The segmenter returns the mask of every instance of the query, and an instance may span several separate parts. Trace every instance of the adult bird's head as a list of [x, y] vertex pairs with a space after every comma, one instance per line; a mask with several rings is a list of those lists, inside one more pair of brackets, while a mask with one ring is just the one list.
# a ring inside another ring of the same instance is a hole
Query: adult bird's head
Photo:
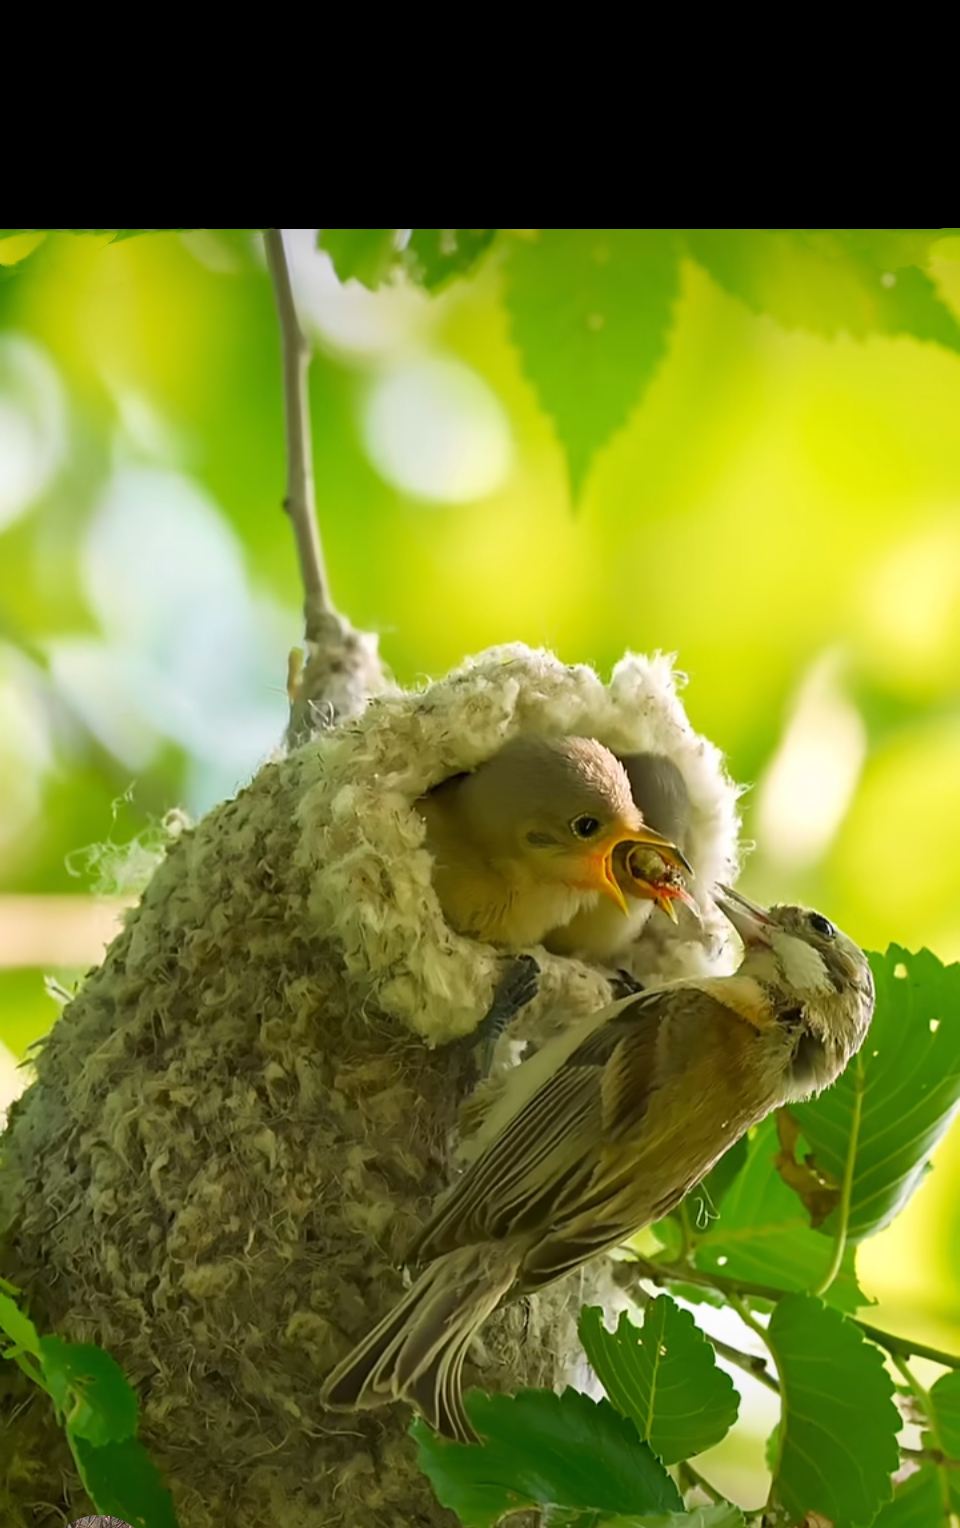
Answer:
[[833, 1081], [862, 1043], [872, 1016], [875, 998], [874, 983], [869, 964], [861, 949], [820, 912], [794, 905], [775, 905], [765, 910], [725, 885], [714, 891], [714, 900], [741, 937], [745, 953], [737, 975], [752, 978], [769, 993], [772, 1011], [778, 1024], [794, 1031], [797, 1039], [794, 1067], [799, 1097], [818, 1090]]
[[685, 864], [677, 847], [645, 824], [633, 800], [627, 774], [611, 752], [594, 739], [572, 736], [556, 739], [526, 736], [513, 739], [464, 782], [472, 833], [493, 859], [523, 863], [535, 878], [606, 895], [626, 912], [626, 904], [612, 864], [615, 847], [624, 843], [654, 847], [667, 865]]

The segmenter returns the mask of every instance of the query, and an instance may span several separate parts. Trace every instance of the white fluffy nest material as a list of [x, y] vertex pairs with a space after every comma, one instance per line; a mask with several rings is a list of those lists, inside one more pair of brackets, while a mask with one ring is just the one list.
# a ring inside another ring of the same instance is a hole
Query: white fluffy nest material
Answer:
[[[625, 656], [606, 686], [590, 666], [565, 666], [553, 655], [517, 644], [488, 650], [421, 691], [392, 693], [371, 699], [361, 717], [304, 748], [305, 790], [300, 809], [299, 865], [310, 878], [312, 911], [324, 936], [340, 944], [346, 971], [359, 992], [435, 1046], [471, 1032], [485, 1014], [504, 965], [503, 952], [453, 933], [444, 919], [431, 882], [431, 857], [424, 845], [424, 825], [412, 803], [451, 774], [474, 768], [519, 733], [590, 736], [619, 753], [654, 752], [670, 756], [684, 775], [692, 806], [686, 851], [696, 874], [692, 889], [703, 910], [704, 928], [682, 914], [679, 927], [654, 911], [625, 963], [644, 983], [728, 967], [726, 925], [707, 896], [715, 880], [733, 880], [737, 872], [737, 789], [726, 775], [719, 750], [692, 730], [677, 694], [678, 678], [668, 657]], [[541, 999], [574, 1015], [609, 1000], [608, 972], [536, 948], [532, 951], [541, 967]]]

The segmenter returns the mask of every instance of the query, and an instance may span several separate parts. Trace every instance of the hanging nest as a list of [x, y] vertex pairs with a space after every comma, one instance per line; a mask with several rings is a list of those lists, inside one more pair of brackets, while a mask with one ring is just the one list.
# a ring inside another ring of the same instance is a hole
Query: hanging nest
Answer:
[[[502, 953], [451, 932], [437, 905], [416, 797], [451, 774], [476, 766], [518, 732], [592, 735], [617, 752], [663, 752], [680, 767], [691, 799], [686, 851], [696, 871], [694, 893], [735, 874], [736, 794], [713, 747], [689, 728], [668, 659], [625, 658], [606, 687], [589, 667], [565, 667], [550, 655], [515, 646], [491, 650], [424, 690], [380, 694], [359, 715], [262, 770], [250, 785], [174, 841], [120, 935], [60, 1018], [36, 1058], [36, 1081], [12, 1109], [0, 1171], [1, 1267], [41, 1329], [105, 1346], [123, 1366], [142, 1400], [141, 1437], [172, 1488], [182, 1527], [391, 1528], [453, 1523], [419, 1473], [402, 1406], [350, 1417], [326, 1412], [317, 1399], [321, 1378], [402, 1291], [401, 1258], [448, 1177], [458, 1109], [476, 1081], [470, 1036], [487, 1009], [504, 965]], [[510, 1306], [487, 1324], [469, 1380], [488, 1389], [555, 1384], [571, 1377], [579, 1360], [574, 1324], [583, 1299], [605, 1298], [608, 1277], [602, 1260], [535, 1298]], [[89, 1509], [46, 1399], [7, 1365], [0, 1442], [0, 1521], [43, 1528]], [[500, 1042], [499, 1064], [610, 998], [610, 973], [536, 949], [541, 991]], [[639, 979], [669, 978], [724, 966], [721, 920], [705, 910], [703, 928], [652, 914], [628, 960]]]

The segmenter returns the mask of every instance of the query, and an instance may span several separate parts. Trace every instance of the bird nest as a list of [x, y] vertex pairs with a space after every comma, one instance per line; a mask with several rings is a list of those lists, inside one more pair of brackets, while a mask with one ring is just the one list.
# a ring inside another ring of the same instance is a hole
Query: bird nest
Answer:
[[[19, 1286], [40, 1328], [109, 1348], [141, 1394], [143, 1439], [173, 1489], [182, 1528], [274, 1523], [283, 1528], [395, 1528], [451, 1522], [419, 1475], [398, 1409], [355, 1418], [326, 1413], [317, 1399], [320, 1379], [402, 1290], [402, 1254], [445, 1182], [458, 1109], [475, 1080], [468, 1037], [486, 1011], [502, 968], [502, 954], [451, 932], [436, 901], [416, 798], [450, 774], [474, 767], [520, 731], [594, 736], [616, 752], [663, 752], [682, 770], [692, 807], [685, 846], [699, 892], [735, 874], [736, 796], [716, 750], [689, 727], [668, 659], [626, 657], [605, 686], [594, 672], [521, 647], [496, 648], [421, 691], [380, 694], [359, 715], [263, 770], [235, 800], [222, 804], [172, 845], [118, 939], [58, 1021], [36, 1059], [37, 1080], [11, 1112], [0, 1173], [1, 1273]], [[59, 1523], [89, 1508], [44, 1398], [7, 1365], [0, 1444], [0, 1518], [18, 1527]], [[502, 1313], [486, 1327], [474, 1377], [487, 1388], [559, 1382], [575, 1363], [574, 1321], [586, 1292], [596, 1299], [602, 1265]], [[501, 1059], [609, 998], [609, 972], [539, 951], [541, 991], [504, 1038]], [[723, 964], [725, 936], [704, 898], [704, 927], [651, 915], [628, 959], [640, 980], [692, 974]]]

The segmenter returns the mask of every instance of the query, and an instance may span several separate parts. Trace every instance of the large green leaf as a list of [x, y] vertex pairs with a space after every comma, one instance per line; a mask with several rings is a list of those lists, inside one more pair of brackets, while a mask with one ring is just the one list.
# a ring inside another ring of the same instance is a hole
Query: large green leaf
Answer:
[[553, 423], [567, 456], [575, 496], [596, 453], [623, 424], [647, 387], [666, 350], [678, 288], [676, 245], [669, 229], [543, 229], [528, 237], [515, 239], [508, 261], [505, 298], [523, 367]]
[[137, 1427], [138, 1405], [136, 1396], [123, 1371], [109, 1353], [94, 1345], [69, 1343], [56, 1336], [40, 1338], [40, 1356], [47, 1385], [70, 1434], [98, 1446], [135, 1436]]
[[798, 1521], [808, 1512], [819, 1511], [837, 1528], [865, 1528], [892, 1494], [891, 1474], [899, 1465], [897, 1434], [903, 1424], [893, 1400], [893, 1386], [878, 1349], [866, 1341], [857, 1326], [819, 1300], [809, 1296], [789, 1296], [778, 1303], [769, 1321], [768, 1338], [780, 1375], [782, 1398], [779, 1457], [774, 1472], [775, 1491], [780, 1501]]
[[171, 1495], [143, 1446], [132, 1438], [98, 1447], [83, 1439], [71, 1437], [70, 1443], [84, 1487], [98, 1513], [119, 1518], [131, 1528], [179, 1528]]
[[636, 1327], [625, 1312], [621, 1314], [616, 1332], [606, 1330], [601, 1309], [588, 1306], [580, 1315], [579, 1334], [586, 1353], [611, 1402], [634, 1422], [638, 1432], [667, 1465], [687, 1459], [720, 1442], [736, 1420], [740, 1399], [728, 1374], [717, 1366], [714, 1350], [687, 1310], [682, 1310], [669, 1296], [661, 1295], [646, 1307], [641, 1329]]
[[441, 1439], [419, 1420], [411, 1428], [419, 1446], [419, 1461], [442, 1504], [456, 1511], [466, 1528], [489, 1528], [508, 1513], [535, 1507], [590, 1510], [607, 1515], [679, 1511], [684, 1506], [673, 1482], [648, 1445], [640, 1440], [632, 1423], [606, 1401], [598, 1401], [569, 1388], [560, 1397], [550, 1391], [523, 1390], [511, 1397], [474, 1391], [466, 1397], [467, 1412], [484, 1441], [479, 1445], [462, 1445]]
[[[911, 245], [892, 240], [888, 234], [907, 231], [863, 230], [872, 237], [858, 243], [843, 230], [767, 229], [686, 229], [689, 252], [725, 290], [744, 301], [754, 312], [768, 314], [787, 329], [802, 328], [830, 337], [842, 332], [861, 339], [871, 334], [909, 335], [960, 351], [960, 323], [938, 296], [932, 280], [913, 263], [902, 263]], [[924, 255], [941, 230], [918, 230], [912, 252]]]
[[[722, 1200], [718, 1215], [697, 1240], [694, 1262], [702, 1270], [736, 1279], [796, 1291], [816, 1288], [826, 1272], [830, 1257], [829, 1243], [809, 1226], [805, 1206], [783, 1181], [774, 1166], [779, 1149], [775, 1120], [764, 1120], [750, 1140], [746, 1165], [735, 1179]], [[854, 1247], [847, 1247], [840, 1274], [831, 1286], [827, 1299], [838, 1308], [851, 1311], [870, 1302], [857, 1285]]]
[[[877, 989], [876, 1011], [866, 1043], [838, 1082], [821, 1097], [790, 1108], [819, 1166], [838, 1179], [842, 1179], [850, 1142], [857, 1087], [863, 1087], [862, 1112], [857, 1141], [848, 1237], [856, 1242], [886, 1227], [904, 1206], [925, 1174], [931, 1153], [951, 1124], [960, 1101], [960, 965], [945, 966], [926, 949], [915, 954], [892, 945], [885, 954], [870, 957]], [[822, 1229], [831, 1232], [836, 1215], [827, 1219]]]

